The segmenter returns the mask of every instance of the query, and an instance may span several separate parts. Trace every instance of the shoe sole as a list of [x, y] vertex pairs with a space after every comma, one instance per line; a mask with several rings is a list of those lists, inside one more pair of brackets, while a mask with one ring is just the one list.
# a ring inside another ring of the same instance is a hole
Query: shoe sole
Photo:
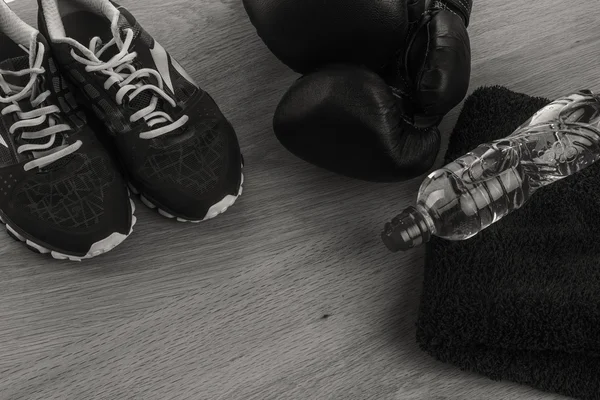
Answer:
[[93, 244], [85, 256], [76, 256], [49, 249], [35, 242], [35, 240], [27, 238], [22, 234], [18, 233], [16, 229], [8, 223], [0, 216], [0, 222], [5, 225], [8, 235], [16, 240], [23, 243], [31, 250], [39, 254], [49, 255], [55, 259], [59, 260], [80, 261], [98, 256], [112, 250], [130, 236], [137, 221], [137, 219], [134, 214], [135, 210], [135, 205], [133, 201], [129, 199], [131, 206], [131, 226], [127, 235], [122, 234], [115, 232], [103, 239]]
[[211, 206], [206, 215], [203, 219], [197, 220], [186, 219], [181, 217], [176, 216], [162, 209], [147, 198], [130, 183], [129, 182], [129, 187], [132, 192], [140, 197], [140, 199], [144, 205], [151, 209], [156, 210], [161, 216], [181, 222], [186, 223], [200, 223], [212, 219], [225, 212], [231, 207], [242, 194], [243, 191], [244, 176], [242, 172], [240, 186], [237, 195], [228, 195], [212, 206]]

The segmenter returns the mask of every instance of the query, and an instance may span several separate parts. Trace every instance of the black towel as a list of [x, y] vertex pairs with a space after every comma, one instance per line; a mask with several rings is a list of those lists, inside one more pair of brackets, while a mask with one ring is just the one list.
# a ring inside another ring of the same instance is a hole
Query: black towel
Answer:
[[[476, 372], [497, 380], [510, 380], [543, 390], [583, 399], [600, 399], [600, 162], [577, 174], [539, 190], [523, 208], [516, 211], [470, 240], [455, 243], [435, 238], [427, 247], [424, 283], [417, 330], [417, 340], [422, 349], [441, 361], [454, 364], [465, 370]], [[446, 155], [446, 161], [450, 162], [478, 145], [509, 134], [550, 100], [515, 93], [501, 87], [487, 87], [476, 90], [465, 102]]]

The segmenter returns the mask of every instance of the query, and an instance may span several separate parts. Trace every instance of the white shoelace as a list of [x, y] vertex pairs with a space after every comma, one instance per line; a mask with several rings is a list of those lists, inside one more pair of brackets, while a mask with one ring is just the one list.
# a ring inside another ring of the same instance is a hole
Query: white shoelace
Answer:
[[[0, 96], [0, 103], [13, 103], [2, 110], [1, 115], [7, 115], [14, 112], [18, 117], [19, 121], [14, 123], [9, 129], [9, 134], [14, 134], [20, 128], [29, 128], [39, 126], [48, 122], [48, 127], [37, 131], [30, 131], [21, 133], [21, 139], [32, 140], [48, 138], [47, 143], [37, 144], [25, 144], [18, 147], [16, 151], [20, 154], [26, 152], [32, 152], [35, 159], [24, 165], [24, 170], [28, 171], [37, 167], [42, 168], [78, 150], [83, 143], [79, 140], [70, 145], [63, 144], [54, 147], [57, 133], [70, 131], [71, 127], [67, 124], [58, 124], [58, 119], [53, 115], [62, 112], [56, 105], [50, 105], [38, 108], [50, 95], [50, 89], [38, 94], [38, 76], [46, 72], [42, 65], [45, 51], [43, 43], [38, 43], [38, 49], [34, 64], [31, 68], [25, 69], [20, 71], [0, 70], [0, 86], [9, 97]], [[25, 87], [8, 83], [3, 76], [24, 76], [30, 74], [30, 79]], [[31, 105], [35, 109], [23, 113], [18, 102], [29, 96]]]
[[[150, 68], [136, 69], [131, 63], [137, 56], [137, 52], [129, 53], [128, 49], [133, 41], [134, 31], [128, 28], [126, 38], [122, 44], [117, 44], [115, 37], [98, 50], [95, 50], [103, 44], [99, 37], [94, 37], [87, 48], [77, 43], [77, 47], [87, 58], [81, 57], [71, 50], [71, 55], [79, 62], [86, 65], [85, 69], [89, 72], [99, 72], [108, 76], [104, 86], [105, 90], [110, 89], [113, 85], [117, 84], [121, 87], [116, 94], [116, 103], [122, 106], [124, 98], [127, 94], [130, 101], [145, 91], [153, 92], [152, 100], [148, 106], [134, 113], [130, 118], [130, 122], [136, 122], [143, 118], [150, 128], [163, 123], [169, 124], [141, 133], [139, 138], [146, 139], [152, 139], [173, 131], [182, 127], [188, 122], [189, 118], [186, 114], [175, 121], [165, 112], [156, 110], [159, 98], [163, 99], [175, 108], [176, 102], [164, 91], [164, 82], [159, 72]], [[119, 53], [114, 56], [107, 62], [103, 62], [99, 58], [105, 51], [113, 45], [117, 45], [120, 49]], [[153, 76], [157, 79], [158, 86], [134, 81]]]

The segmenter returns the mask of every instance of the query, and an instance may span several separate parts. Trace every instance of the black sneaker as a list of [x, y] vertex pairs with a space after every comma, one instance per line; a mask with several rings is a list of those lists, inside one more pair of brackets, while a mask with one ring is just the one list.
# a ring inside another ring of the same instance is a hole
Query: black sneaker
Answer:
[[[122, 242], [132, 231], [135, 219], [126, 184], [109, 155], [97, 142], [94, 134], [86, 123], [86, 116], [79, 110], [66, 84], [58, 73], [50, 56], [48, 44], [39, 32], [19, 19], [4, 2], [0, 1], [0, 120], [0, 219], [12, 237], [25, 243], [30, 249], [43, 254], [50, 254], [57, 259], [83, 260], [107, 252]], [[70, 113], [63, 113], [58, 106], [70, 104]], [[57, 92], [49, 90], [52, 85]]]
[[79, 89], [83, 102], [103, 122], [114, 143], [133, 190], [140, 193], [142, 201], [151, 208], [157, 208], [162, 215], [182, 221], [198, 222], [215, 217], [231, 206], [242, 192], [242, 160], [236, 134], [211, 97], [199, 87], [184, 69], [141, 27], [127, 10], [107, 0], [39, 0], [39, 26], [50, 42], [61, 70]]

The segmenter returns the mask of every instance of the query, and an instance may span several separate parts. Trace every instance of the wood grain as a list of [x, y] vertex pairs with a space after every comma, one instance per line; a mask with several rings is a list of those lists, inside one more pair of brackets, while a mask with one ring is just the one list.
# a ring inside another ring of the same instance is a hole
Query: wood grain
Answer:
[[[239, 0], [122, 1], [139, 20], [211, 93], [236, 128], [247, 163], [245, 193], [227, 214], [201, 225], [176, 224], [140, 206], [135, 232], [124, 244], [105, 256], [82, 264], [60, 263], [31, 253], [1, 233], [0, 242], [0, 399], [195, 399], [225, 400], [316, 399], [455, 399], [560, 399], [519, 385], [494, 381], [433, 361], [415, 346], [414, 334], [422, 277], [423, 249], [395, 255], [385, 251], [378, 238], [382, 223], [413, 200], [421, 178], [402, 184], [371, 184], [343, 178], [307, 165], [284, 150], [272, 135], [271, 120], [277, 103], [296, 76], [274, 58], [256, 36]], [[513, 90], [552, 98], [579, 88], [600, 89], [600, 30], [600, 9], [596, 0], [564, 1], [476, 0], [470, 28], [473, 52], [472, 90], [482, 85], [504, 85]], [[18, 0], [10, 4], [28, 23], [36, 23], [35, 1]], [[442, 123], [443, 132], [448, 135], [456, 119], [458, 108]]]

